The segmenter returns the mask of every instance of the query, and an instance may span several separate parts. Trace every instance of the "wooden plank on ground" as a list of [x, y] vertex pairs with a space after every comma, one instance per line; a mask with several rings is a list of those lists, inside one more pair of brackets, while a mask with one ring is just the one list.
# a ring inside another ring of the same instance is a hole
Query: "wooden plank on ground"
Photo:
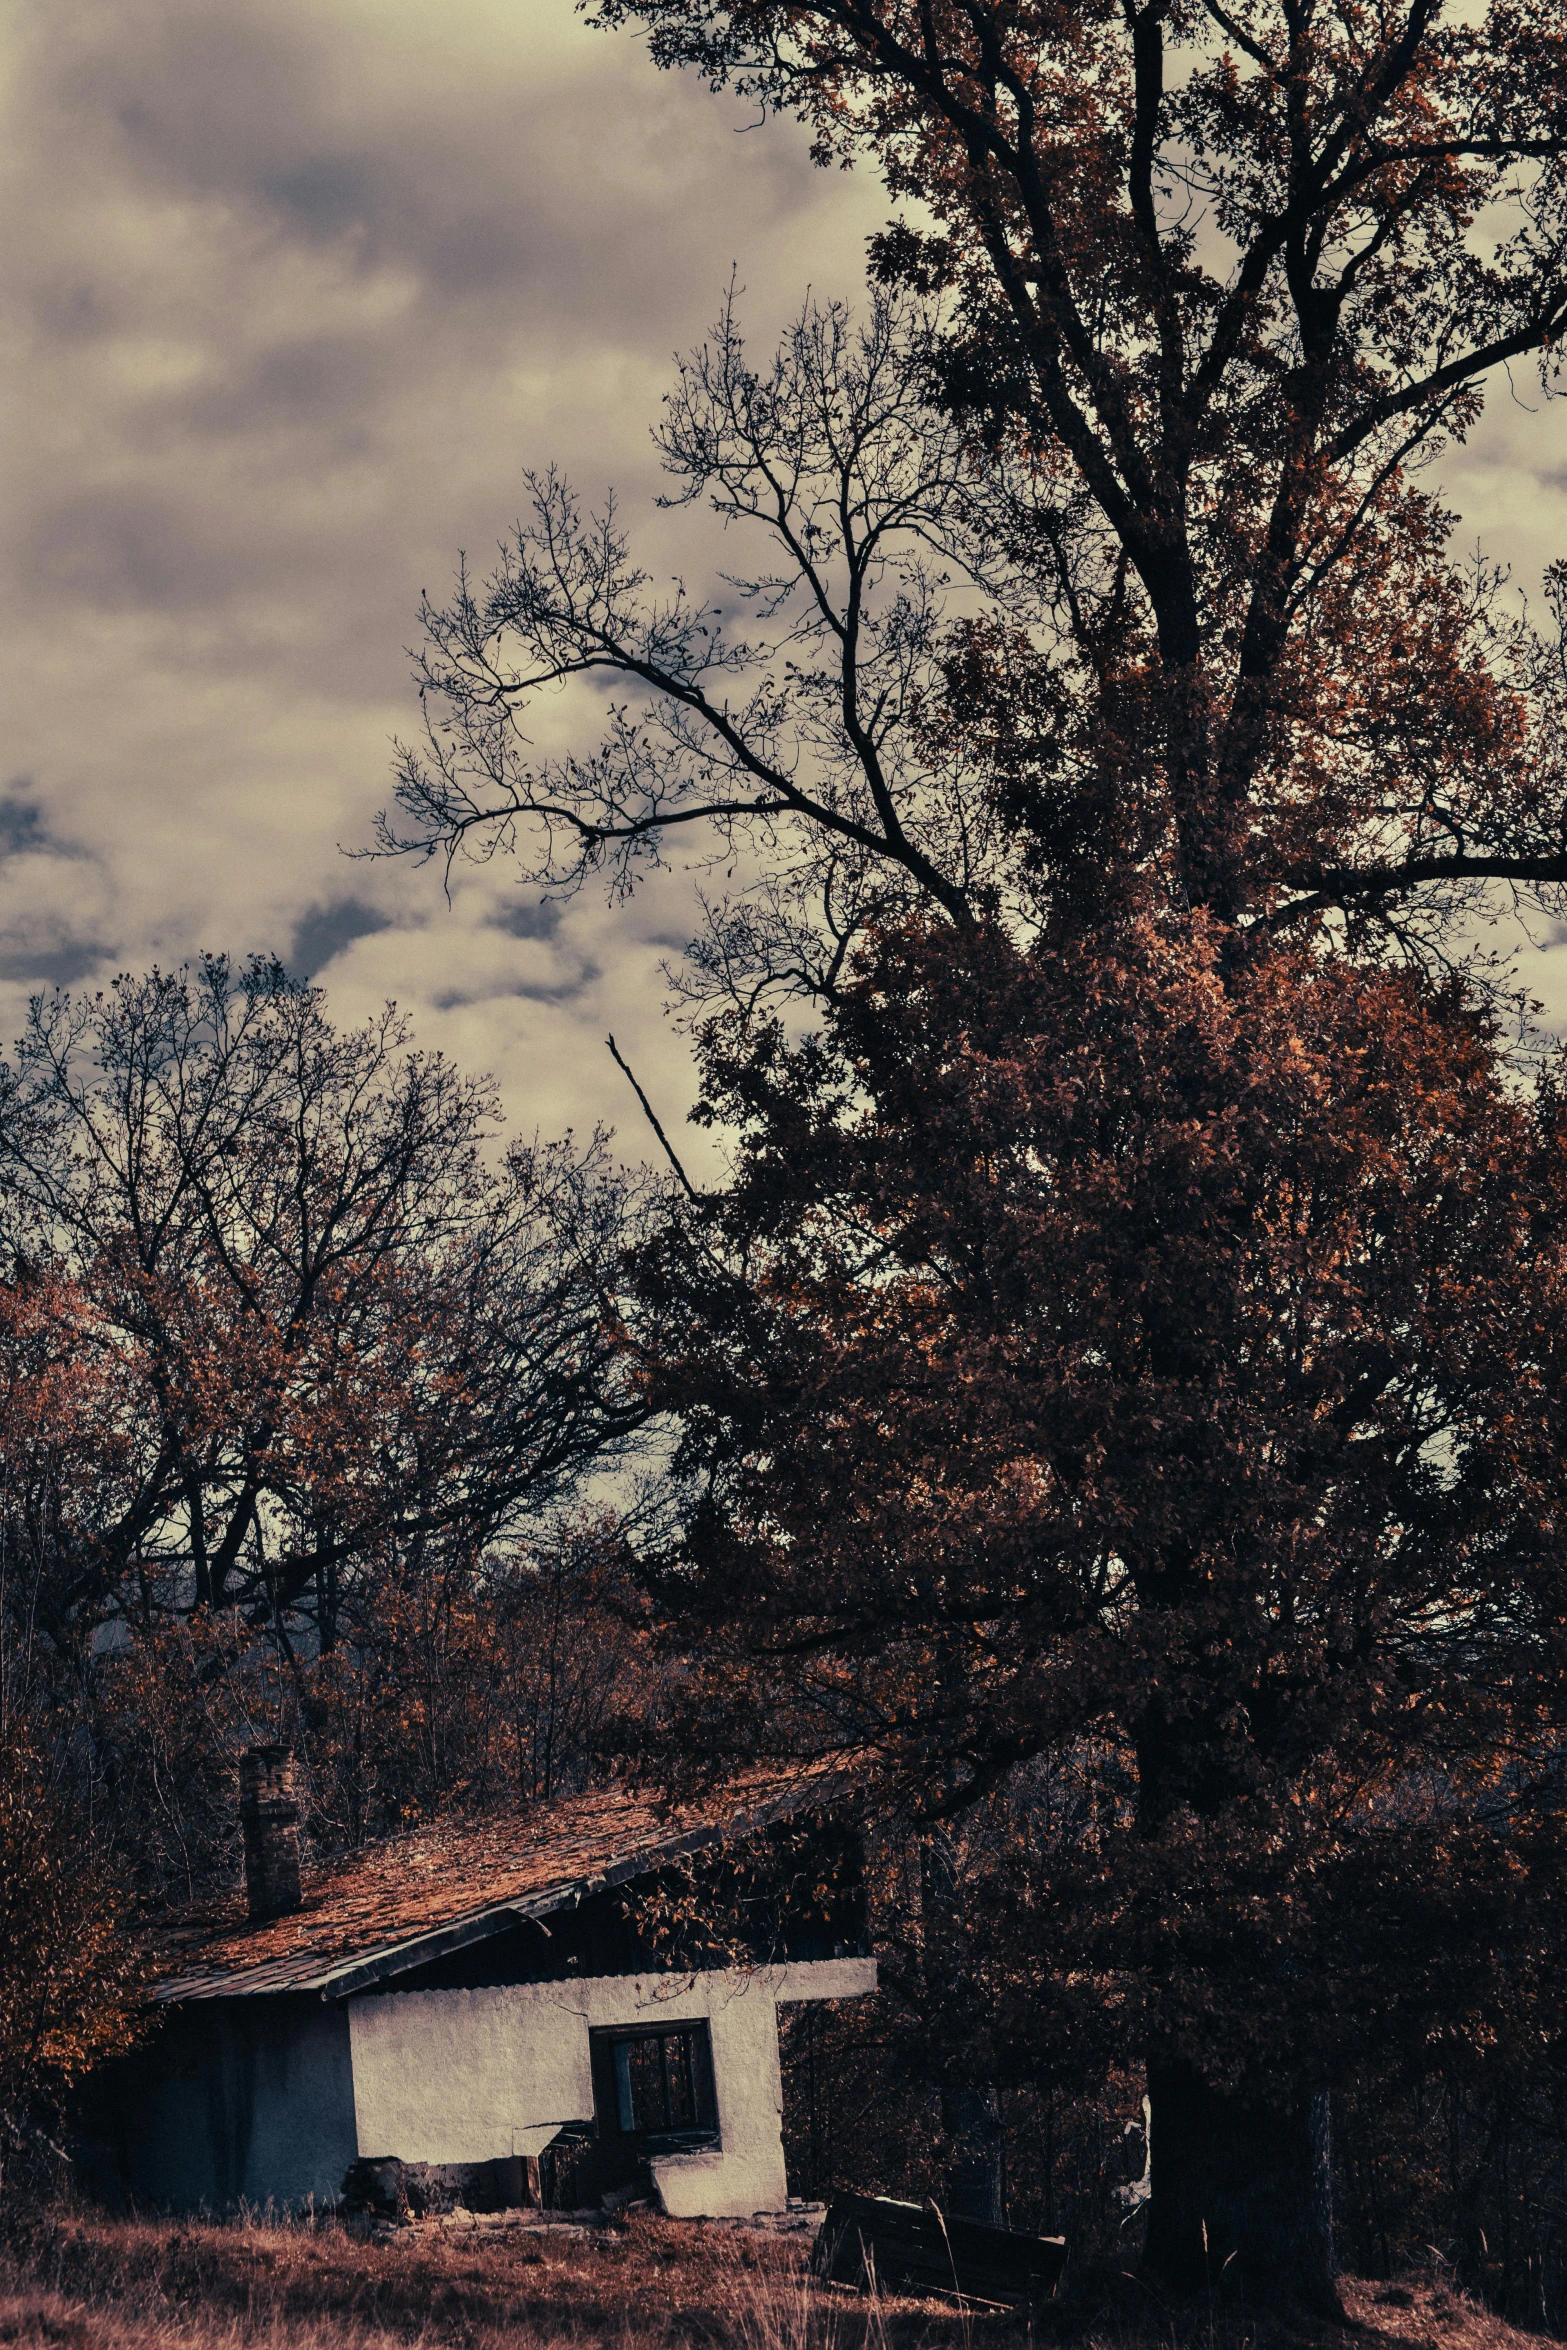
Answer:
[[864, 2289], [872, 2283], [888, 2291], [955, 2292], [971, 2299], [1018, 2305], [1051, 2293], [1067, 2258], [1064, 2238], [1031, 2235], [945, 2215], [932, 2202], [924, 2205], [842, 2193], [832, 2199], [817, 2242], [813, 2268], [824, 2279]]

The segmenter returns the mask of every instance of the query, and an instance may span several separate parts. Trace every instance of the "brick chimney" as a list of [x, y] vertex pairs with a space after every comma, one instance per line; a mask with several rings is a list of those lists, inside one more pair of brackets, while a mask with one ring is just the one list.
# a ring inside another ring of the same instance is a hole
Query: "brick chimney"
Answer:
[[298, 1910], [302, 1902], [298, 1834], [299, 1809], [293, 1793], [293, 1756], [286, 1747], [267, 1745], [249, 1749], [240, 1761], [240, 1803], [249, 1917], [256, 1922]]

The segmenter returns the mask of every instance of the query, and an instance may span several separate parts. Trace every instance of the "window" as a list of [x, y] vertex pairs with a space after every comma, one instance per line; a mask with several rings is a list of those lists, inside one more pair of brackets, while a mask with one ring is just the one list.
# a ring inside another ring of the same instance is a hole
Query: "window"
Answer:
[[709, 2037], [706, 2023], [616, 2028], [592, 2034], [595, 2103], [600, 2135], [633, 2140], [652, 2152], [716, 2143], [718, 2134]]

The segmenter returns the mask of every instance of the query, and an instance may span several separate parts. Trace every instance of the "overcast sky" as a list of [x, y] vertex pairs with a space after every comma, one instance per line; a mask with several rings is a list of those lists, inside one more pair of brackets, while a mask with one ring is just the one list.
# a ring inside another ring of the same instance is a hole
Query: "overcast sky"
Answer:
[[[660, 1027], [658, 963], [689, 929], [687, 885], [676, 877], [615, 912], [586, 899], [548, 920], [500, 867], [461, 876], [449, 908], [431, 871], [345, 862], [385, 797], [389, 738], [412, 720], [407, 658], [420, 589], [443, 590], [460, 547], [484, 562], [519, 505], [522, 469], [555, 457], [592, 494], [614, 481], [634, 515], [656, 487], [646, 434], [676, 350], [699, 339], [735, 263], [758, 334], [768, 338], [808, 285], [828, 294], [858, 289], [864, 234], [886, 214], [871, 177], [813, 171], [793, 125], [752, 129], [740, 104], [655, 72], [632, 37], [591, 35], [559, 0], [12, 0], [6, 143], [5, 782], [0, 802], [0, 1036], [14, 1035], [31, 988], [179, 961], [195, 949], [274, 950], [323, 981], [345, 1019], [395, 994], [426, 1041], [498, 1074], [517, 1127], [614, 1120], [638, 1152], [637, 1116], [601, 1041], [611, 1027], [677, 1120], [691, 1091], [678, 1046]], [[1482, 432], [1446, 484], [1465, 526], [1527, 581], [1567, 545], [1567, 405], [1539, 413], [1501, 384]], [[1529, 978], [1567, 1015], [1567, 948], [1532, 958]]]

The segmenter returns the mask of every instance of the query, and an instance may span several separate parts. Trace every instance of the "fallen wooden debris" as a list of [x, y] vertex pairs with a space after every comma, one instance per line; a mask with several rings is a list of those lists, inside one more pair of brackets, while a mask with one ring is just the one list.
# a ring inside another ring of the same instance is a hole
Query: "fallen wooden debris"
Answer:
[[430, 2223], [449, 2235], [469, 2233], [483, 2235], [520, 2232], [535, 2235], [583, 2237], [602, 2232], [609, 2222], [602, 2211], [544, 2212], [529, 2208], [490, 2213], [477, 2213], [460, 2206]]
[[1049, 2297], [1066, 2262], [1066, 2239], [1032, 2235], [944, 2215], [934, 2203], [920, 2204], [842, 2193], [831, 2200], [811, 2265], [818, 2278], [863, 2289], [956, 2293], [965, 2298], [1014, 2306]]

